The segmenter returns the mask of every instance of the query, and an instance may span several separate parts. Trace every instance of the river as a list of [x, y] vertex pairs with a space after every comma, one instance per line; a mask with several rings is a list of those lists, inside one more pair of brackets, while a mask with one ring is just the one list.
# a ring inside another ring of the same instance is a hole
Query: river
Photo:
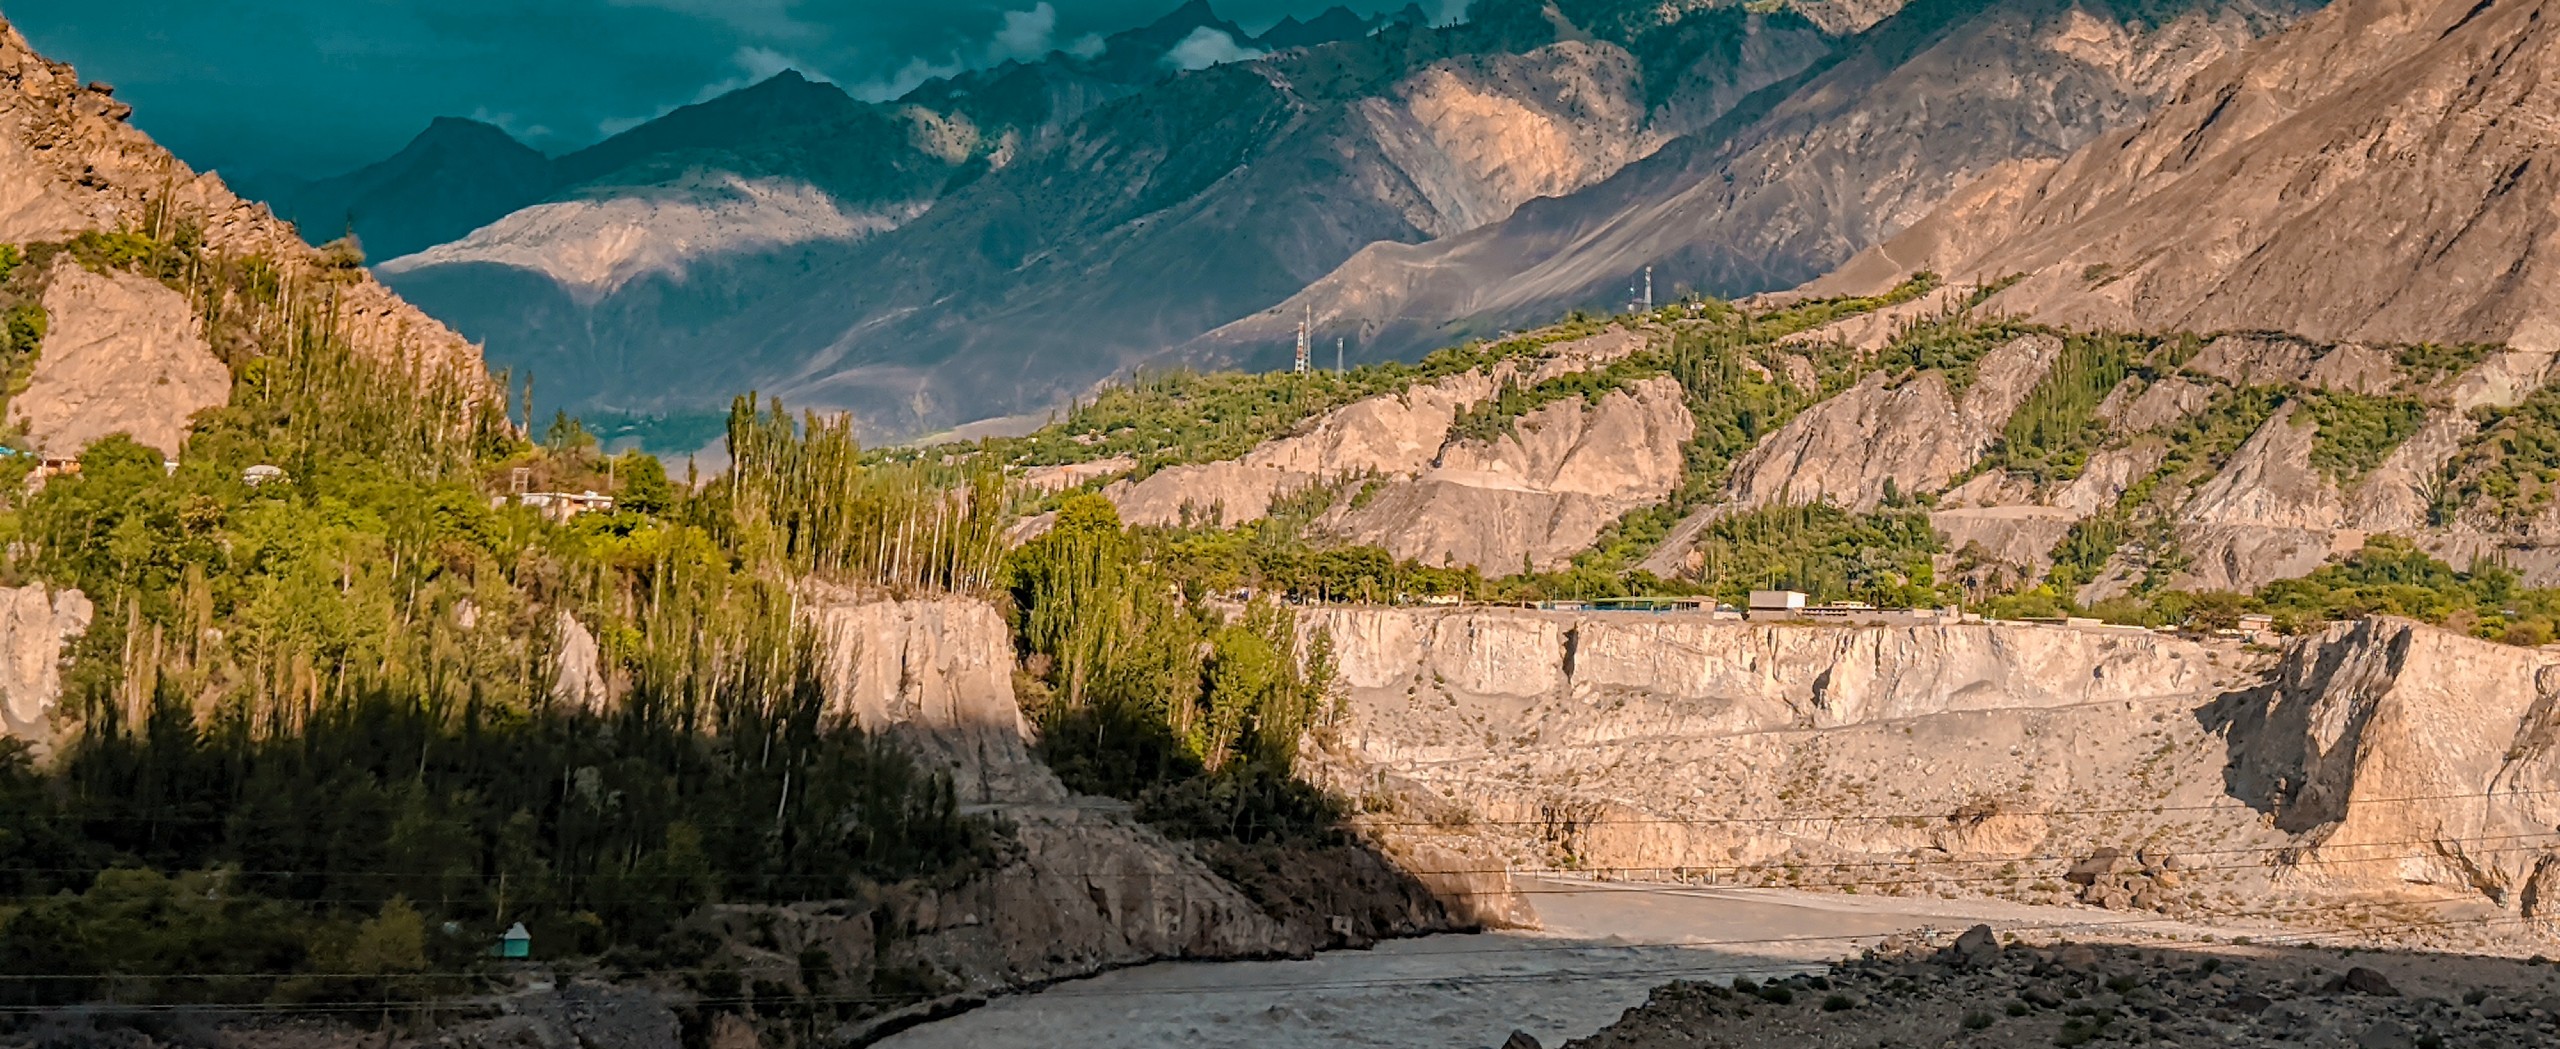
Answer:
[[1762, 977], [1811, 970], [1893, 933], [1929, 928], [1956, 931], [1977, 921], [2069, 927], [2143, 925], [2101, 912], [1978, 901], [1939, 901], [1558, 880], [1524, 881], [1545, 927], [1538, 931], [1428, 937], [1286, 962], [1153, 963], [996, 1001], [969, 1013], [901, 1033], [880, 1044], [895, 1049], [1047, 1049], [1064, 1046], [1140, 1049], [1289, 1049], [1338, 1046], [1465, 1049], [1499, 1045], [1516, 1028], [1550, 1046], [1591, 1034], [1644, 1000], [1652, 988], [1675, 979]]

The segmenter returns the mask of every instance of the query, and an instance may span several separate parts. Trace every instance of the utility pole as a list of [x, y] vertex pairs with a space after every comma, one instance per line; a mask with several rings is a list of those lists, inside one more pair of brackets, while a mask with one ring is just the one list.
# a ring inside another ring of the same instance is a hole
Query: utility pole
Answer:
[[1646, 312], [1651, 312], [1655, 305], [1653, 279], [1653, 267], [1649, 265], [1644, 268], [1644, 294], [1643, 301]]
[[1294, 374], [1305, 375], [1311, 371], [1312, 307], [1308, 305], [1304, 319], [1298, 329], [1294, 366]]

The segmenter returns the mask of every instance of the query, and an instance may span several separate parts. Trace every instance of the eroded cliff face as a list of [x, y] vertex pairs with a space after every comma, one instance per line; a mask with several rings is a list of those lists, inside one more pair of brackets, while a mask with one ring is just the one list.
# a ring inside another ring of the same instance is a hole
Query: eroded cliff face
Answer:
[[1031, 731], [1015, 699], [1013, 641], [1006, 623], [992, 606], [971, 600], [868, 600], [840, 591], [819, 591], [805, 613], [822, 640], [830, 706], [867, 729], [892, 735], [919, 761], [949, 771], [964, 804], [1051, 804], [1066, 802], [1067, 792], [1030, 752]]
[[1319, 526], [1348, 542], [1378, 544], [1398, 556], [1434, 564], [1473, 565], [1495, 575], [1559, 565], [1590, 544], [1619, 515], [1665, 498], [1679, 483], [1683, 447], [1696, 429], [1682, 389], [1666, 376], [1637, 380], [1592, 402], [1570, 397], [1527, 412], [1504, 434], [1488, 441], [1459, 438], [1450, 432], [1461, 413], [1494, 397], [1508, 384], [1531, 385], [1557, 376], [1597, 369], [1643, 349], [1659, 332], [1622, 328], [1553, 346], [1532, 358], [1516, 359], [1354, 403], [1315, 419], [1299, 433], [1266, 443], [1240, 459], [1167, 468], [1139, 481], [1115, 482], [1103, 492], [1133, 526], [1209, 522], [1230, 526], [1267, 516], [1274, 499], [1312, 488], [1340, 490]]
[[1435, 464], [1415, 477], [1384, 482], [1356, 505], [1346, 504], [1328, 518], [1329, 527], [1347, 541], [1381, 546], [1397, 557], [1434, 565], [1473, 565], [1498, 575], [1524, 566], [1543, 571], [1566, 564], [1626, 512], [1661, 501], [1678, 485], [1683, 467], [1681, 448], [1696, 429], [1681, 387], [1668, 377], [1653, 377], [1605, 395], [1594, 405], [1574, 397], [1537, 409], [1518, 420], [1512, 432], [1488, 442], [1452, 441], [1441, 450]]
[[2549, 916], [2560, 899], [2560, 758], [2560, 653], [2495, 644], [2400, 620], [2372, 620], [2334, 626], [2292, 646], [2266, 685], [2225, 699], [2212, 710], [2231, 746], [2228, 789], [2304, 844], [2293, 872], [2319, 883], [2372, 892], [2426, 892], [2452, 896], [2479, 895], [2526, 916]]
[[24, 426], [41, 455], [76, 456], [90, 441], [120, 432], [174, 459], [182, 448], [195, 412], [228, 403], [232, 374], [202, 338], [200, 323], [186, 297], [155, 280], [123, 271], [99, 275], [65, 259], [55, 263], [41, 303], [50, 321], [25, 390], [8, 399], [9, 421]]
[[0, 589], [0, 739], [22, 739], [42, 748], [53, 736], [52, 714], [60, 698], [60, 670], [68, 645], [87, 628], [95, 610], [79, 590], [51, 591], [41, 585]]
[[1882, 502], [1889, 486], [1905, 493], [1937, 492], [1980, 459], [2017, 407], [2044, 376], [2063, 347], [2059, 339], [2041, 334], [2018, 337], [1983, 355], [1975, 380], [1959, 394], [1950, 391], [1949, 377], [1933, 370], [1895, 386], [1887, 372], [1871, 373], [1856, 386], [1799, 415], [1737, 462], [1729, 491], [1731, 502], [1744, 507], [1823, 500], [1864, 512]]
[[1002, 820], [1005, 850], [989, 868], [954, 887], [905, 887], [881, 901], [903, 932], [874, 956], [874, 912], [867, 907], [748, 908], [785, 928], [783, 949], [733, 946], [747, 967], [794, 973], [800, 945], [844, 953], [844, 973], [868, 972], [872, 966], [919, 966], [936, 974], [957, 994], [987, 994], [1162, 958], [1211, 959], [1302, 955], [1320, 948], [1364, 944], [1380, 937], [1446, 929], [1457, 923], [1430, 895], [1375, 854], [1337, 851], [1302, 858], [1334, 879], [1321, 896], [1282, 907], [1223, 876], [1197, 846], [1169, 840], [1135, 819], [1124, 803], [1071, 793], [1032, 751], [1032, 733], [1014, 694], [1013, 638], [1002, 616], [987, 603], [961, 598], [896, 600], [813, 586], [802, 607], [827, 652], [824, 679], [831, 708], [898, 742], [925, 767], [950, 772], [962, 805]]
[[2560, 811], [2560, 655], [2497, 645], [2398, 620], [2348, 624], [2292, 643], [2280, 657], [2138, 631], [2015, 624], [1849, 627], [1745, 624], [1689, 615], [1331, 608], [1305, 613], [1336, 642], [1347, 698], [1327, 738], [1330, 783], [1402, 815], [1411, 835], [1464, 842], [1512, 862], [1726, 883], [1783, 882], [2043, 899], [2082, 892], [2062, 874], [2107, 847], [2179, 872], [2118, 898], [2103, 884], [2085, 898], [2203, 916], [2357, 897], [2448, 902], [2515, 913], [2550, 907]]

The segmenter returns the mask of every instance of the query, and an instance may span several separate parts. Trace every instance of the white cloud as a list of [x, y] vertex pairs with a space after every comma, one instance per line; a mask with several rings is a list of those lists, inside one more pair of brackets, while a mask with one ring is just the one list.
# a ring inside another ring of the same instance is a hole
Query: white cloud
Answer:
[[1064, 50], [1075, 57], [1089, 59], [1099, 57], [1105, 50], [1108, 45], [1100, 33], [1089, 33], [1067, 45]]
[[[937, 59], [916, 55], [894, 72], [848, 88], [857, 98], [877, 102], [898, 99], [929, 80], [955, 76], [969, 70], [999, 65], [1007, 61], [1033, 61], [1057, 49], [1054, 38], [1059, 15], [1053, 5], [1045, 0], [1028, 9], [1004, 12], [997, 30], [983, 43], [965, 46]], [[1096, 55], [1102, 46], [1099, 36], [1089, 36], [1070, 45], [1071, 49], [1091, 48]]]
[[987, 53], [991, 64], [1007, 60], [1030, 60], [1042, 57], [1054, 49], [1053, 43], [1058, 17], [1054, 7], [1044, 0], [1028, 10], [1005, 12], [1002, 17], [1002, 24], [988, 45]]
[[1239, 46], [1231, 35], [1224, 31], [1204, 26], [1195, 30], [1172, 48], [1165, 57], [1164, 63], [1186, 71], [1203, 69], [1211, 66], [1262, 57], [1268, 52]]
[[470, 115], [470, 119], [497, 127], [518, 140], [530, 143], [548, 138], [553, 134], [552, 129], [540, 123], [525, 125], [513, 112], [494, 112], [484, 106], [476, 108]]
[[823, 81], [829, 79], [821, 73], [811, 69], [807, 63], [769, 48], [754, 46], [743, 46], [734, 53], [733, 60], [742, 70], [748, 83], [758, 82], [788, 70], [797, 70], [812, 79]]
[[[768, 79], [785, 71], [797, 71], [812, 81], [833, 82], [831, 77], [796, 57], [768, 48], [756, 46], [740, 46], [730, 57], [738, 71], [735, 75], [704, 85], [687, 104], [702, 103]], [[645, 116], [627, 116], [606, 118], [598, 122], [597, 129], [602, 136], [611, 137], [672, 112], [680, 106], [668, 104]]]
[[898, 70], [888, 76], [875, 78], [853, 86], [848, 90], [857, 98], [872, 102], [890, 101], [905, 95], [927, 81], [957, 75], [969, 68], [955, 57], [936, 63], [920, 56], [911, 59]]

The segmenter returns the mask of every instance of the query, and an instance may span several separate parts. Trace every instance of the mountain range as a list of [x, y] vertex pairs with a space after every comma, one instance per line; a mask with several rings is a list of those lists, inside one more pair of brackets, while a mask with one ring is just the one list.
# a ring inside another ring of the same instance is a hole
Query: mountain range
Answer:
[[[2290, 328], [2332, 336], [2439, 337], [2419, 318], [2446, 304], [2421, 297], [2381, 311], [2353, 295], [2325, 300], [2338, 322], [2292, 324], [2284, 293], [2345, 230], [2283, 234], [2294, 262], [2248, 273], [2268, 302], [2217, 312], [2192, 305], [2236, 276], [2218, 270], [2182, 287], [2160, 270], [2196, 214], [2277, 206], [2315, 174], [2232, 147], [2334, 145], [2345, 132], [2275, 122], [2305, 98], [2372, 94], [2367, 79], [2397, 76], [2408, 99], [2448, 90], [2444, 60], [2386, 75], [2341, 58], [2272, 74], [2255, 55], [2356, 48], [2283, 31], [2318, 7], [2309, 0], [1931, 0], [1739, 5], [1586, 0], [1480, 0], [1461, 24], [1432, 26], [1417, 8], [1374, 20], [1340, 9], [1250, 35], [1196, 0], [1085, 55], [1060, 53], [930, 82], [892, 102], [868, 103], [794, 72], [676, 111], [576, 153], [546, 158], [485, 124], [439, 119], [393, 159], [269, 194], [315, 243], [354, 232], [389, 284], [537, 385], [544, 403], [594, 413], [704, 413], [747, 388], [854, 416], [877, 439], [1044, 411], [1142, 367], [1284, 367], [1301, 322], [1352, 362], [1389, 359], [1642, 296], [1777, 292], [1841, 269], [1818, 289], [1878, 288], [1920, 269], [1977, 276], [2031, 274], [1999, 300], [2054, 319], [2122, 325], [2174, 306], [2177, 326]], [[1175, 53], [1201, 34], [1224, 34], [1236, 60], [1189, 70]], [[2371, 40], [2432, 16], [2348, 18]], [[2514, 244], [2530, 243], [2530, 219], [2492, 216]], [[2506, 329], [2486, 316], [2443, 337], [2488, 337]], [[2407, 191], [2372, 169], [2352, 193]], [[2151, 224], [2107, 219], [2139, 197]], [[2531, 195], [2480, 187], [2511, 210]], [[2406, 288], [2376, 272], [2367, 288]]]
[[[1196, 1], [1083, 55], [1061, 53], [928, 83], [892, 103], [866, 103], [792, 73], [669, 114], [574, 154], [544, 159], [485, 125], [439, 120], [396, 157], [348, 174], [262, 191], [316, 243], [353, 233], [402, 293], [489, 347], [493, 360], [539, 378], [547, 400], [583, 409], [678, 410], [713, 407], [730, 392], [755, 387], [813, 406], [854, 409], [874, 434], [898, 434], [1048, 405], [1293, 293], [1373, 242], [1431, 240], [1502, 219], [1523, 202], [1587, 187], [1811, 64], [1868, 16], [1841, 5], [1760, 13], [1726, 5], [1665, 16], [1618, 0], [1558, 5], [1500, 0], [1459, 25], [1430, 26], [1418, 8], [1372, 20], [1341, 9], [1248, 35]], [[1176, 52], [1200, 35], [1224, 35], [1241, 61], [1188, 70]]]

